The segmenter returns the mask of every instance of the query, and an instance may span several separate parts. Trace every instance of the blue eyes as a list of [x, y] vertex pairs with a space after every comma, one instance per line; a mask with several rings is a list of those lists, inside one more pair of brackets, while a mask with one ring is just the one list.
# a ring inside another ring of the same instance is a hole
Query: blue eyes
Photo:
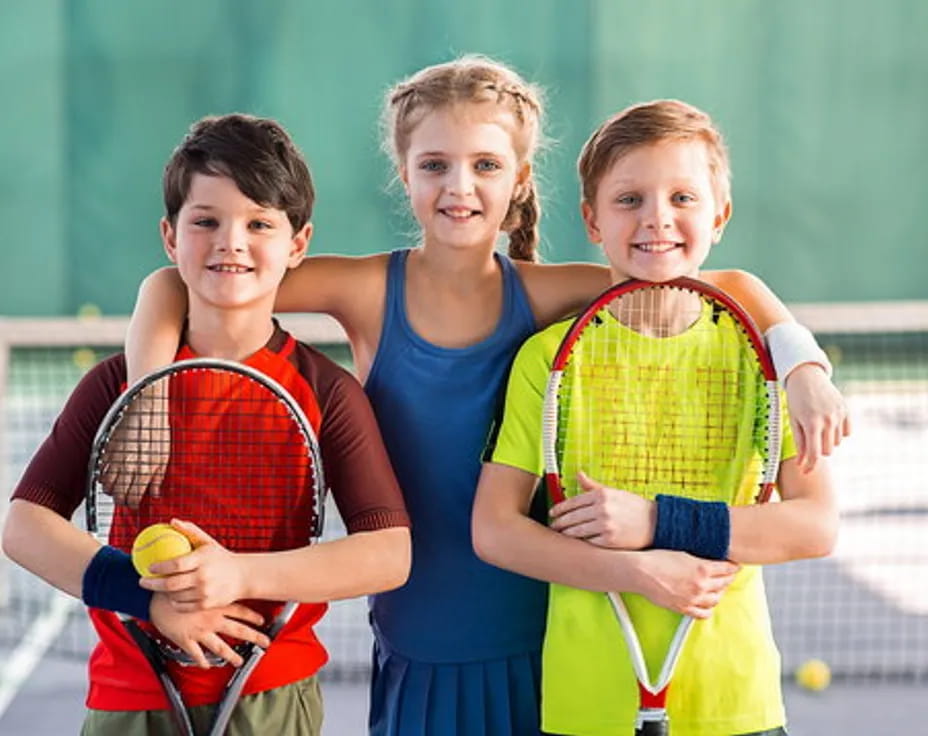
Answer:
[[501, 169], [501, 165], [497, 162], [492, 160], [485, 159], [479, 161], [475, 164], [475, 168], [479, 171], [492, 172]]
[[[218, 227], [220, 222], [215, 218], [207, 217], [193, 219], [192, 223], [195, 227], [207, 229], [214, 229]], [[269, 222], [258, 220], [254, 220], [248, 223], [248, 229], [255, 231], [265, 231], [273, 229], [273, 224]]]
[[[643, 200], [642, 196], [635, 194], [624, 194], [615, 198], [616, 204], [625, 207], [633, 207], [640, 206]], [[698, 201], [696, 196], [692, 194], [684, 192], [679, 192], [672, 195], [671, 202], [677, 205], [687, 205], [692, 204]]]
[[[423, 171], [431, 173], [443, 173], [447, 171], [449, 167], [446, 161], [432, 159], [428, 159], [421, 162], [418, 168]], [[493, 173], [503, 168], [499, 162], [491, 159], [479, 159], [473, 165], [474, 170], [479, 173]]]

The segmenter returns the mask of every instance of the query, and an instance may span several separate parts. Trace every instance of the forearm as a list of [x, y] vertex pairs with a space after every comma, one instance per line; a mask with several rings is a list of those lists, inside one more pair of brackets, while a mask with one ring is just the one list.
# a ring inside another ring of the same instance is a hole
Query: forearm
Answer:
[[167, 267], [150, 274], [142, 283], [126, 336], [125, 349], [128, 379], [130, 384], [144, 375], [172, 361], [177, 351], [187, 310], [187, 294], [176, 268]]
[[490, 463], [483, 466], [473, 513], [472, 534], [476, 554], [487, 563], [537, 579], [589, 590], [641, 592], [640, 574], [635, 553], [599, 547], [564, 535], [536, 522], [527, 515], [531, 494], [537, 479], [529, 473], [501, 464]]
[[757, 505], [732, 507], [730, 511], [731, 529], [729, 556], [733, 561], [749, 564], [770, 564], [800, 559], [824, 556], [831, 552], [837, 538], [838, 512], [828, 469], [824, 462], [818, 464], [813, 471], [804, 474], [800, 471], [794, 459], [782, 463], [779, 481], [783, 501]]
[[241, 555], [243, 579], [247, 582], [246, 598], [273, 600], [296, 600], [304, 602], [318, 602], [350, 598], [396, 588], [405, 582], [409, 573], [411, 554], [409, 530], [403, 526], [371, 532], [359, 532], [346, 537], [284, 552]]
[[77, 598], [81, 598], [83, 577], [90, 561], [100, 548], [100, 544], [89, 534], [78, 529], [67, 520], [48, 508], [17, 498], [11, 503], [3, 531], [3, 550], [10, 559], [57, 588]]
[[509, 518], [500, 518], [490, 521], [484, 517], [474, 519], [482, 530], [474, 534], [475, 551], [480, 558], [493, 565], [533, 578], [577, 588], [602, 592], [609, 591], [642, 592], [635, 552], [598, 547], [581, 540], [570, 538], [541, 525], [526, 516], [515, 515]]

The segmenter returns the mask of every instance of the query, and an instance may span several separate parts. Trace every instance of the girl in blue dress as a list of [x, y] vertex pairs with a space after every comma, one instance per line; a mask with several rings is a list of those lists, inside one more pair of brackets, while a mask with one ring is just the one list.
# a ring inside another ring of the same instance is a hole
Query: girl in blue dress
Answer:
[[[539, 208], [531, 164], [541, 133], [542, 108], [538, 90], [506, 66], [482, 57], [466, 57], [423, 69], [388, 92], [385, 113], [386, 143], [422, 234], [416, 248], [362, 257], [322, 256], [309, 258], [286, 278], [279, 294], [277, 310], [327, 312], [339, 320], [349, 336], [357, 373], [370, 398], [412, 519], [413, 566], [407, 585], [371, 599], [371, 618], [375, 634], [369, 732], [377, 736], [528, 736], [539, 734], [539, 674], [547, 585], [491, 566], [474, 556], [469, 521], [484, 448], [512, 358], [525, 337], [578, 308], [609, 284], [608, 269], [592, 264], [543, 265], [535, 262]], [[168, 361], [174, 353], [185, 307], [177, 276], [167, 268], [145, 279], [127, 343], [131, 378]], [[806, 436], [806, 462], [812, 463], [839, 441], [844, 429], [844, 404], [821, 368], [816, 347], [798, 348], [788, 387], [791, 412]], [[643, 566], [651, 572], [642, 590], [705, 588], [726, 584], [727, 562], [707, 564], [678, 552], [669, 572], [666, 557], [641, 551]], [[759, 280], [743, 272], [704, 272], [704, 276], [741, 300], [763, 327], [793, 321], [789, 313]], [[501, 233], [508, 236], [509, 256], [495, 252]]]

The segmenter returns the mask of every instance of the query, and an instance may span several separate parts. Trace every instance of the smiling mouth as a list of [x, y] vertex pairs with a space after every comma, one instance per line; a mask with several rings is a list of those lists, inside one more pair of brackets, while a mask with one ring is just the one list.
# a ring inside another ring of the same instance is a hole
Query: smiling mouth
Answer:
[[207, 270], [216, 273], [243, 274], [253, 272], [253, 268], [235, 264], [215, 264], [207, 266]]
[[684, 245], [683, 243], [667, 241], [658, 241], [660, 242], [633, 243], [632, 247], [637, 250], [651, 254], [659, 254], [669, 252]]
[[475, 210], [467, 208], [439, 208], [439, 213], [454, 220], [464, 221], [473, 217], [481, 214], [480, 210]]

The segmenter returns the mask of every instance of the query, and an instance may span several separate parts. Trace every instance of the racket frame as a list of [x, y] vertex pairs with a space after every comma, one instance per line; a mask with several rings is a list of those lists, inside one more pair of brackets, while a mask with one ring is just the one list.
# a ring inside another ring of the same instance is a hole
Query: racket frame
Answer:
[[[756, 354], [764, 381], [768, 410], [766, 446], [768, 450], [754, 503], [767, 503], [775, 488], [781, 450], [781, 416], [779, 386], [774, 365], [761, 333], [748, 313], [730, 296], [714, 286], [693, 278], [682, 277], [667, 282], [655, 283], [632, 279], [610, 286], [592, 301], [574, 320], [562, 339], [552, 363], [545, 391], [542, 412], [542, 439], [545, 482], [553, 504], [565, 500], [557, 453], [557, 433], [559, 414], [558, 398], [562, 380], [574, 346], [583, 332], [600, 311], [614, 299], [648, 288], [677, 288], [707, 297], [723, 305], [738, 321]], [[666, 709], [666, 697], [673, 674], [694, 621], [691, 616], [683, 615], [673, 636], [657, 679], [652, 682], [638, 636], [625, 604], [618, 592], [607, 592], [606, 596], [622, 631], [639, 687], [639, 709], [636, 721], [637, 736], [669, 734], [669, 727]]]
[[[89, 459], [85, 495], [85, 528], [102, 544], [108, 544], [109, 528], [104, 539], [99, 527], [98, 493], [106, 493], [98, 488], [98, 462], [113, 430], [132, 401], [145, 389], [166, 377], [191, 370], [218, 370], [236, 374], [259, 383], [287, 408], [306, 439], [306, 446], [312, 465], [315, 516], [306, 543], [317, 542], [323, 532], [326, 492], [320, 448], [317, 434], [302, 408], [286, 389], [270, 376], [243, 363], [215, 358], [191, 358], [168, 364], [142, 377], [121, 393], [104, 416], [95, 435]], [[119, 620], [148, 661], [160, 683], [169, 702], [175, 727], [182, 736], [194, 736], [195, 732], [180, 691], [170, 676], [166, 665], [169, 659], [188, 666], [195, 664], [186, 652], [162, 639], [155, 639], [130, 616], [117, 612]], [[250, 642], [235, 648], [244, 661], [228, 681], [216, 706], [208, 733], [212, 736], [220, 736], [224, 733], [246, 683], [266, 652], [266, 648]], [[298, 601], [287, 601], [264, 632], [272, 643], [297, 610]], [[214, 654], [208, 652], [207, 660], [211, 666], [224, 666], [226, 661]]]

